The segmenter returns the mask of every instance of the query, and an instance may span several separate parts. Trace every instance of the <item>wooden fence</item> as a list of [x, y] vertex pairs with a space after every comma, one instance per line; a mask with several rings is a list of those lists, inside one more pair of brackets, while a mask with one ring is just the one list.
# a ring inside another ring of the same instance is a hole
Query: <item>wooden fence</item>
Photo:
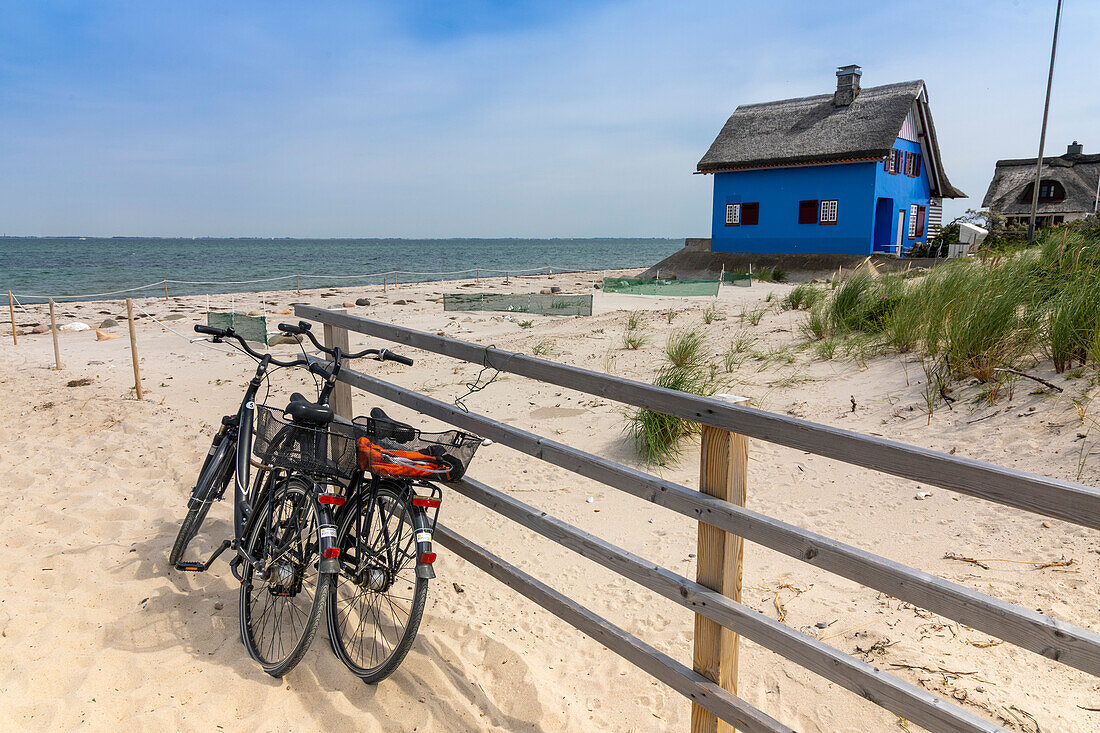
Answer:
[[842, 652], [740, 603], [740, 543], [750, 541], [964, 624], [1071, 667], [1100, 677], [1100, 635], [753, 511], [744, 507], [745, 435], [1100, 530], [1100, 493], [1096, 489], [771, 413], [721, 399], [699, 397], [609, 375], [311, 306], [297, 305], [296, 315], [325, 324], [327, 339], [346, 339], [350, 330], [571, 389], [697, 421], [705, 425], [700, 492], [454, 406], [354, 370], [343, 370], [342, 382], [699, 521], [698, 575], [694, 581], [643, 559], [468, 477], [447, 486], [472, 500], [689, 609], [697, 615], [693, 669], [689, 669], [448, 528], [440, 525], [436, 537], [441, 544], [692, 700], [692, 732], [717, 731], [719, 718], [744, 731], [773, 731], [790, 729], [736, 696], [736, 635], [740, 635], [908, 720], [934, 731], [995, 731], [1001, 727], [957, 705]]

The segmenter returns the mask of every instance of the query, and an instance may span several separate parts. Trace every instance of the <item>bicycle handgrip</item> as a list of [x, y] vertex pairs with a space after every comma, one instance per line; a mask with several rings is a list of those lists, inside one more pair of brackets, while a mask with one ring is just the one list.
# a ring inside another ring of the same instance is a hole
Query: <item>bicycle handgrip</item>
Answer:
[[227, 330], [200, 324], [196, 324], [194, 327], [195, 332], [219, 337], [224, 337], [229, 334]]
[[298, 325], [283, 323], [278, 324], [278, 330], [285, 333], [297, 335], [301, 335], [310, 330], [310, 325], [304, 322], [300, 322]]
[[382, 350], [380, 354], [381, 360], [390, 360], [408, 366], [412, 366], [414, 363], [413, 359], [406, 357], [400, 355], [388, 350]]

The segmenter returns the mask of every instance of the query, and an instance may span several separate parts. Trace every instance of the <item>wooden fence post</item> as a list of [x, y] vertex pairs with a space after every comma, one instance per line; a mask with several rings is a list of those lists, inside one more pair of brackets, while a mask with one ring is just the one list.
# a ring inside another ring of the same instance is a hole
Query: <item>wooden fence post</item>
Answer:
[[[746, 499], [747, 441], [746, 436], [703, 425], [701, 445], [700, 476], [700, 492], [743, 507]], [[736, 601], [741, 601], [743, 539], [700, 521], [698, 527], [697, 582]], [[695, 615], [693, 669], [733, 694], [737, 693], [737, 676], [739, 635], [700, 615]], [[735, 729], [699, 705], [693, 703], [691, 717], [691, 733], [727, 733]], [[716, 395], [717, 399], [737, 404], [748, 403], [746, 398], [729, 395]]]
[[164, 286], [165, 298], [167, 301], [169, 298], [167, 285], [167, 281], [165, 278], [163, 282]]
[[[337, 382], [330, 396], [330, 405], [336, 414], [351, 420], [354, 416], [351, 386], [344, 382]], [[350, 351], [349, 332], [345, 329], [325, 324], [323, 334], [325, 346], [331, 348], [338, 347], [345, 352]], [[345, 308], [333, 308], [329, 310], [337, 312], [346, 312]]]
[[55, 357], [55, 367], [58, 371], [62, 369], [60, 358], [58, 335], [55, 316], [55, 305], [52, 297], [49, 301], [49, 307], [51, 327]]
[[126, 304], [133, 369], [134, 373], [136, 398], [140, 401], [144, 401], [139, 368], [135, 326], [133, 315], [133, 304], [131, 298], [126, 298]]
[[8, 291], [9, 297], [9, 306], [12, 328], [13, 345], [17, 345], [18, 343], [16, 329], [16, 324], [14, 314], [14, 298], [11, 290]]
[[296, 274], [295, 279], [296, 277], [296, 291], [299, 295], [300, 293], [300, 275]]

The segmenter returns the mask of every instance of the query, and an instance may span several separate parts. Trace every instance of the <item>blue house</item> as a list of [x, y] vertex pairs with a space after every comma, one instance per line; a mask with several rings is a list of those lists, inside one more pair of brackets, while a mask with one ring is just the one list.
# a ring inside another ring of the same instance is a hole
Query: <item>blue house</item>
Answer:
[[923, 80], [860, 89], [861, 68], [847, 65], [837, 70], [837, 90], [829, 94], [737, 107], [697, 166], [697, 173], [714, 175], [711, 250], [716, 252], [868, 255], [876, 251], [902, 255], [937, 233], [942, 219], [941, 199], [966, 197], [950, 184], [944, 171]]

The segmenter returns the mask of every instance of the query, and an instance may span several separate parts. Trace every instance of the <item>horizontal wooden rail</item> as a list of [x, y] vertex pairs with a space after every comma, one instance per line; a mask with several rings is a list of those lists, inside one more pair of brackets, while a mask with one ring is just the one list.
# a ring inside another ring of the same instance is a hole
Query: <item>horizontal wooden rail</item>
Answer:
[[475, 480], [465, 478], [449, 485], [454, 490], [498, 513], [613, 571], [754, 641], [762, 646], [908, 720], [934, 731], [1003, 731], [1000, 727], [949, 702], [787, 626], [757, 611], [551, 516]]
[[631, 380], [386, 323], [299, 304], [294, 309], [298, 316], [556, 385], [656, 411], [909, 479], [926, 483], [1009, 506], [1100, 530], [1100, 492], [1092, 487], [1020, 471], [743, 406], [663, 388]]
[[542, 460], [708, 524], [814, 566], [934, 612], [1080, 670], [1100, 676], [1100, 635], [896, 562], [675, 483], [531, 433], [479, 414], [463, 412], [454, 406], [357, 371], [344, 368], [339, 378], [355, 387], [492, 440]]
[[736, 727], [740, 731], [787, 732], [792, 730], [714, 683], [532, 577], [444, 526], [438, 524], [433, 538], [441, 545], [503, 583], [683, 695]]

